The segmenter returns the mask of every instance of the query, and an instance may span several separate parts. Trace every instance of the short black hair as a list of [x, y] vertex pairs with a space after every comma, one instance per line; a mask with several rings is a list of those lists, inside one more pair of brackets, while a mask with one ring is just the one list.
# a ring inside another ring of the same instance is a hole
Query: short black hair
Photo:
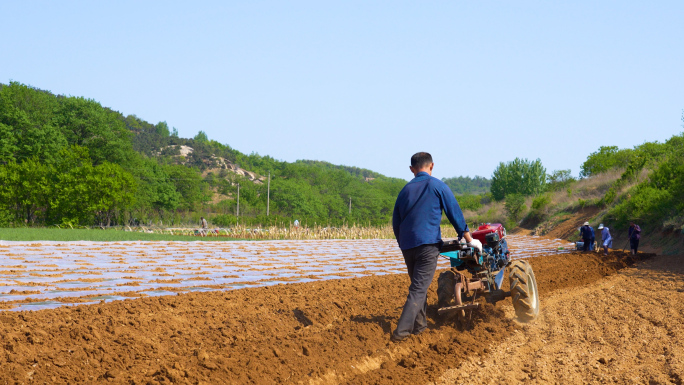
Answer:
[[430, 154], [426, 152], [418, 152], [411, 157], [411, 166], [418, 169], [422, 168], [429, 165], [429, 164], [433, 163], [433, 160]]

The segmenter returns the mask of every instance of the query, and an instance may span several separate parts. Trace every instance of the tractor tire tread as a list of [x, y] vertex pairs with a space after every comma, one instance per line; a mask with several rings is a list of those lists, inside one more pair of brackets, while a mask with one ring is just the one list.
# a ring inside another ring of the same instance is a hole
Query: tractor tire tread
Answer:
[[438, 287], [437, 291], [438, 297], [438, 304], [439, 308], [449, 306], [453, 301], [454, 297], [455, 279], [455, 275], [450, 269], [441, 273], [438, 278]]
[[524, 322], [530, 322], [537, 318], [539, 311], [539, 302], [536, 282], [532, 268], [527, 261], [518, 261], [512, 262], [509, 274], [511, 296], [516, 315], [519, 321]]

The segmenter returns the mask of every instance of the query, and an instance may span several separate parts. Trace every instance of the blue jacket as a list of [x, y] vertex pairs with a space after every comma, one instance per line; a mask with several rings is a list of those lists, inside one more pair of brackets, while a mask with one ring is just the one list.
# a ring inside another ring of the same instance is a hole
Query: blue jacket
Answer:
[[394, 209], [392, 222], [394, 233], [400, 248], [404, 250], [427, 244], [442, 244], [440, 224], [443, 210], [460, 238], [464, 232], [469, 230], [462, 212], [450, 188], [443, 182], [425, 172], [420, 172], [399, 193]]
[[609, 229], [608, 227], [604, 227], [602, 231], [602, 240], [605, 241], [603, 242], [612, 240], [612, 238], [610, 234]]
[[582, 226], [580, 229], [580, 235], [582, 239], [590, 240], [591, 239], [595, 239], [595, 234], [593, 228], [590, 226]]

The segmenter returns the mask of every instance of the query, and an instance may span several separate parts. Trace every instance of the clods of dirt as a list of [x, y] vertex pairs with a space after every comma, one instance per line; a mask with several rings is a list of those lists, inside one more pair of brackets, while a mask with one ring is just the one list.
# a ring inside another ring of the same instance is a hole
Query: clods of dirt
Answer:
[[[471, 359], [481, 360], [490, 348], [523, 328], [503, 312], [506, 304], [487, 305], [468, 322], [457, 322], [437, 317], [436, 278], [429, 292], [429, 330], [400, 343], [390, 343], [389, 336], [400, 314], [409, 283], [406, 274], [390, 275], [278, 285], [221, 292], [185, 293], [174, 296], [150, 297], [99, 304], [34, 311], [0, 312], [0, 379], [9, 383], [83, 383], [101, 381], [134, 384], [252, 383], [257, 384], [289, 383], [326, 384], [334, 383], [369, 384], [423, 383], [437, 380], [445, 371]], [[628, 264], [614, 255], [606, 258], [593, 254], [570, 253], [531, 258], [542, 300], [551, 293], [587, 285], [615, 272]]]

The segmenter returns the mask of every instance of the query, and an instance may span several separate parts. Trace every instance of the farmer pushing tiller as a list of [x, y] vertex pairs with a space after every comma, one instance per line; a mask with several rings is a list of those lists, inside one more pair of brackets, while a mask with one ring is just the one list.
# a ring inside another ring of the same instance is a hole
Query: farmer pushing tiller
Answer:
[[[426, 310], [427, 306], [427, 292], [436, 270], [437, 262], [440, 253], [451, 259], [452, 270], [440, 275], [440, 305], [452, 305], [440, 309], [440, 313], [451, 311], [462, 311], [480, 306], [474, 301], [480, 293], [484, 298], [493, 302], [505, 298], [507, 294], [501, 290], [504, 267], [511, 265], [510, 275], [512, 292], [514, 287], [513, 303], [520, 319], [529, 320], [535, 319], [540, 309], [534, 276], [529, 263], [521, 261], [511, 263], [505, 240], [505, 232], [502, 227], [494, 229], [477, 229], [488, 245], [483, 249], [482, 241], [471, 235], [461, 210], [452, 192], [445, 183], [431, 176], [434, 165], [431, 155], [424, 151], [412, 155], [410, 169], [415, 177], [399, 193], [393, 212], [393, 229], [403, 255], [411, 281], [408, 295], [396, 328], [390, 337], [394, 341], [401, 341], [413, 334], [419, 334], [427, 328]], [[440, 226], [443, 211], [458, 234], [459, 241], [442, 241]], [[472, 278], [466, 278], [461, 272], [466, 269], [472, 274]], [[488, 233], [496, 234], [498, 238], [494, 240]], [[448, 296], [453, 293], [453, 304]], [[469, 304], [463, 303], [464, 299], [469, 300]], [[464, 238], [466, 243], [459, 243]]]

